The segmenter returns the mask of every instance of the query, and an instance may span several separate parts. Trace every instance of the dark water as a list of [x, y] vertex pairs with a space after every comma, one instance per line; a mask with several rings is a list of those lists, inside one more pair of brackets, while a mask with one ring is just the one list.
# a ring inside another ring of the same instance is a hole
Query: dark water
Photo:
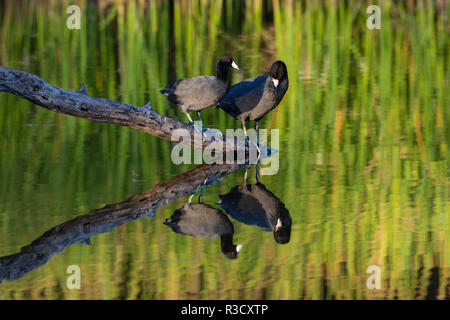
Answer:
[[[179, 299], [442, 299], [450, 297], [450, 239], [449, 118], [449, 5], [443, 1], [420, 1], [416, 4], [383, 1], [381, 30], [369, 30], [366, 25], [368, 1], [311, 3], [291, 1], [214, 2], [166, 1], [117, 3], [113, 1], [82, 2], [81, 30], [68, 30], [65, 26], [69, 2], [24, 2], [4, 1], [0, 6], [0, 65], [30, 72], [59, 87], [76, 91], [87, 83], [90, 94], [142, 106], [150, 100], [157, 112], [184, 121], [184, 116], [158, 92], [171, 80], [188, 76], [214, 73], [216, 59], [225, 54], [232, 55], [242, 70], [232, 73], [232, 83], [267, 72], [272, 62], [281, 59], [288, 65], [290, 88], [281, 104], [260, 122], [260, 128], [279, 129], [279, 171], [274, 175], [263, 175], [257, 184], [254, 165], [248, 169], [248, 183], [244, 186], [244, 169], [172, 164], [171, 143], [128, 128], [86, 121], [48, 111], [7, 93], [0, 93], [0, 254], [0, 278], [19, 278], [0, 283], [0, 299]], [[214, 238], [194, 237], [173, 232], [165, 223], [179, 208], [190, 209], [202, 193], [201, 205], [192, 211], [216, 217], [216, 222], [202, 218], [193, 227]], [[205, 124], [212, 129], [240, 128], [240, 123], [213, 107], [201, 113]], [[272, 232], [277, 222], [261, 215], [268, 211], [282, 212], [282, 225], [291, 226], [288, 243], [280, 244]], [[82, 288], [71, 290], [67, 287], [68, 266], [80, 266]], [[368, 289], [368, 266], [380, 266], [380, 289]], [[236, 259], [230, 259], [228, 240], [231, 232], [233, 245], [243, 244]], [[219, 205], [220, 196], [231, 192], [241, 201]], [[205, 177], [212, 177], [203, 188], [196, 188]], [[253, 214], [244, 218], [241, 211]]]

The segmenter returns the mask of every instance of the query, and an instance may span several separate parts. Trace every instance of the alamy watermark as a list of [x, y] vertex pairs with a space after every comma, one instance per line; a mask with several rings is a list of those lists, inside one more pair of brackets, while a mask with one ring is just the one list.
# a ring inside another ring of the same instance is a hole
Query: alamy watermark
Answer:
[[371, 274], [368, 278], [366, 282], [367, 288], [372, 290], [373, 289], [380, 289], [381, 287], [381, 267], [377, 265], [371, 265], [367, 268], [366, 273]]
[[[200, 164], [204, 163], [209, 164], [255, 164], [260, 161], [264, 165], [261, 169], [261, 175], [273, 175], [277, 173], [279, 169], [279, 129], [274, 129], [270, 130], [270, 137], [271, 143], [268, 148], [268, 129], [261, 129], [257, 132], [253, 129], [246, 130], [248, 141], [248, 150], [245, 141], [240, 139], [245, 135], [242, 129], [226, 129], [226, 135], [227, 139], [224, 142], [222, 133], [218, 130], [208, 130], [202, 133], [195, 130], [193, 136], [190, 130], [184, 129], [177, 129], [172, 132], [171, 141], [178, 142], [172, 149], [171, 156], [171, 160], [175, 165], [184, 164]], [[209, 144], [202, 149], [202, 145], [205, 141]]]
[[81, 29], [81, 11], [79, 6], [77, 5], [71, 5], [67, 7], [66, 13], [70, 14], [71, 15], [67, 18], [66, 23], [67, 28], [71, 30], [76, 29]]
[[71, 265], [67, 267], [66, 272], [66, 273], [71, 275], [67, 277], [66, 285], [69, 290], [73, 290], [75, 289], [80, 290], [81, 288], [81, 270], [79, 266], [77, 265]]
[[377, 5], [371, 5], [367, 8], [366, 12], [371, 15], [368, 17], [366, 22], [367, 28], [371, 30], [376, 29], [380, 29], [381, 27], [381, 11], [379, 6]]

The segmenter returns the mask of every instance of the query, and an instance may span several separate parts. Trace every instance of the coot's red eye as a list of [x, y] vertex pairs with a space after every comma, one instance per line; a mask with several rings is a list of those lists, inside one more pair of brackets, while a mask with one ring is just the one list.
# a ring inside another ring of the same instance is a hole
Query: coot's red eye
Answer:
[[229, 60], [228, 58], [227, 62], [231, 62], [230, 58]]

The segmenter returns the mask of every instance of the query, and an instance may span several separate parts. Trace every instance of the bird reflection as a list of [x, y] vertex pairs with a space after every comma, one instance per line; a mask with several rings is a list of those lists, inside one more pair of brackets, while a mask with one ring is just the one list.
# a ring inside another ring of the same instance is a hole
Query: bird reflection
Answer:
[[[101, 233], [109, 232], [111, 229], [144, 217], [153, 217], [154, 212], [178, 198], [191, 194], [207, 181], [209, 185], [221, 180], [225, 176], [241, 168], [244, 165], [236, 164], [210, 165], [204, 164], [158, 184], [152, 188], [130, 198], [124, 202], [107, 205], [53, 227], [45, 232], [41, 236], [22, 248], [19, 252], [6, 256], [0, 257], [0, 283], [4, 280], [13, 280], [21, 278], [27, 273], [44, 265], [55, 255], [69, 246], [81, 243], [91, 244], [91, 237]], [[232, 227], [217, 227], [223, 240], [223, 249], [229, 257], [237, 256], [240, 246], [231, 248], [232, 242], [233, 229], [228, 217], [218, 210], [225, 218], [216, 219], [227, 221]]]
[[236, 220], [245, 224], [259, 227], [266, 231], [273, 231], [275, 241], [280, 244], [285, 244], [290, 241], [292, 222], [289, 212], [281, 200], [265, 187], [259, 180], [259, 176], [257, 174], [257, 183], [253, 185], [247, 184], [247, 172], [244, 179], [244, 185], [238, 185], [232, 188], [227, 194], [219, 195], [220, 199], [218, 203], [228, 214]]
[[183, 207], [175, 211], [170, 218], [165, 220], [164, 224], [170, 227], [174, 232], [195, 237], [202, 237], [206, 238], [213, 237], [220, 237], [222, 253], [229, 259], [236, 259], [242, 246], [233, 244], [234, 229], [233, 225], [226, 215], [220, 210], [202, 202], [202, 190], [197, 203], [191, 203], [192, 195], [189, 200]]

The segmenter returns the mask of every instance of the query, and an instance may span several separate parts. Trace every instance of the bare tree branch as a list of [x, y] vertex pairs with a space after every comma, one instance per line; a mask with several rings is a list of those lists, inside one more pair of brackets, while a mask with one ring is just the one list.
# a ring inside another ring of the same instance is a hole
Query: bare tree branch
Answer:
[[[150, 101], [142, 108], [112, 100], [102, 98], [92, 97], [87, 94], [87, 85], [76, 91], [71, 91], [59, 88], [46, 82], [38, 76], [21, 71], [0, 66], [0, 91], [8, 92], [28, 100], [35, 104], [50, 110], [94, 121], [117, 124], [139, 130], [160, 138], [171, 141], [172, 133], [177, 129], [187, 129], [193, 138], [195, 131], [193, 127], [182, 122], [164, 116], [154, 112]], [[217, 140], [210, 142], [203, 139], [201, 144], [195, 146], [194, 139], [190, 139], [190, 146], [205, 149], [209, 144], [209, 149], [216, 148], [221, 142], [223, 152], [245, 150], [245, 141], [223, 135], [221, 141]], [[197, 132], [198, 137], [202, 138], [201, 134]]]

